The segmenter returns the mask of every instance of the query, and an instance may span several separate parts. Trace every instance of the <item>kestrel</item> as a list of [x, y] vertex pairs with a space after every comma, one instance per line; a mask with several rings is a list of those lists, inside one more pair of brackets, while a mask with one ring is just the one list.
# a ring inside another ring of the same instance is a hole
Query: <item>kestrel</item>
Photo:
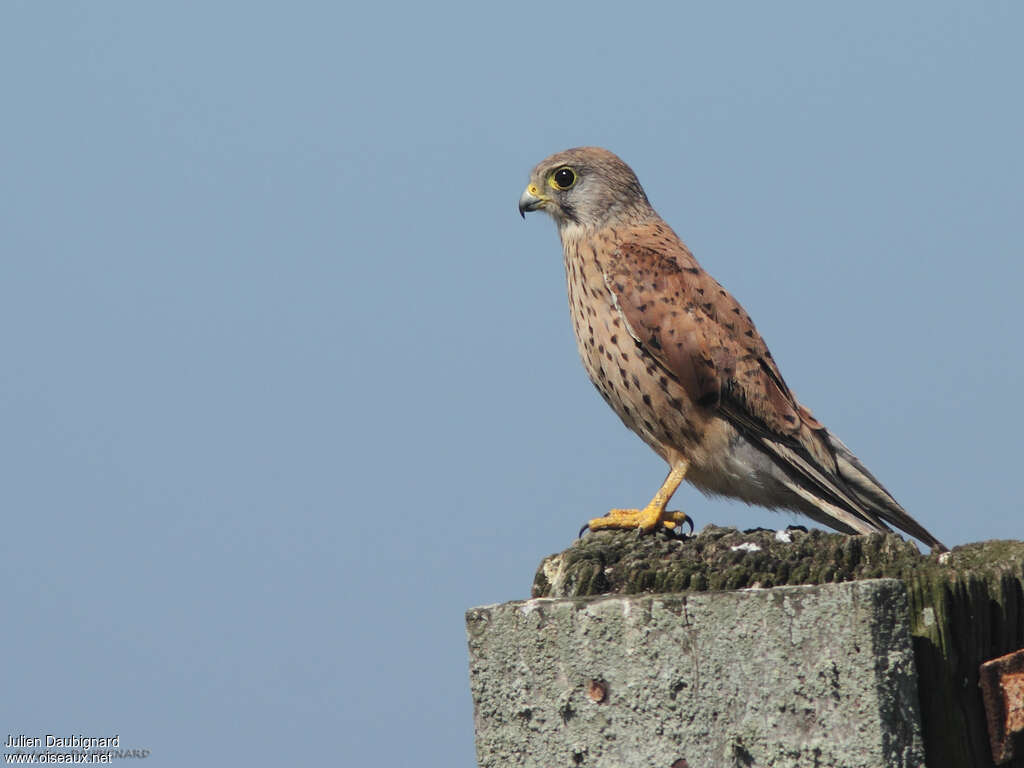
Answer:
[[519, 201], [519, 213], [543, 209], [554, 218], [562, 241], [571, 317], [580, 355], [591, 381], [619, 417], [668, 463], [671, 472], [644, 509], [616, 509], [588, 523], [589, 529], [634, 528], [647, 532], [661, 526], [674, 529], [688, 518], [682, 513], [665, 510], [669, 500], [684, 478], [708, 495], [723, 495], [770, 508], [794, 510], [839, 531], [854, 534], [889, 531], [889, 523], [941, 552], [947, 548], [907, 513], [849, 449], [796, 400], [748, 314], [732, 296], [699, 265], [682, 241], [653, 209], [634, 172], [616, 155], [598, 147], [583, 147], [554, 154], [536, 166]]

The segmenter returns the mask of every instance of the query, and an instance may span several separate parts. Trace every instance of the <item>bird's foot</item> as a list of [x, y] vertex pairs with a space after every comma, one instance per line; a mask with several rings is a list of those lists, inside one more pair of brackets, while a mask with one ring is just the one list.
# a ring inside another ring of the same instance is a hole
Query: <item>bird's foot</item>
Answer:
[[683, 525], [688, 525], [692, 534], [694, 528], [692, 520], [684, 513], [678, 510], [667, 510], [660, 506], [651, 504], [643, 509], [613, 509], [604, 516], [590, 520], [581, 531], [586, 530], [595, 531], [605, 529], [635, 529], [640, 533], [647, 533], [662, 528], [666, 529], [671, 532], [681, 531]]
[[657, 529], [667, 529], [674, 534], [684, 524], [689, 525], [691, 534], [693, 530], [693, 522], [681, 511], [665, 510], [668, 502], [684, 478], [688, 467], [687, 461], [680, 460], [673, 464], [668, 476], [650, 502], [642, 509], [612, 509], [606, 516], [590, 520], [580, 533], [587, 529], [594, 531], [605, 529], [635, 529], [639, 534], [648, 533]]

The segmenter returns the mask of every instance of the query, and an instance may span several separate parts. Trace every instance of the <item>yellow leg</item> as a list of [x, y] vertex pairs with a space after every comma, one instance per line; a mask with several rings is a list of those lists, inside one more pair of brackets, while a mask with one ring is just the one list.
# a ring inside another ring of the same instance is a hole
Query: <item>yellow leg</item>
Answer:
[[665, 507], [685, 476], [688, 467], [687, 463], [683, 462], [672, 467], [671, 471], [655, 495], [644, 509], [613, 509], [606, 516], [590, 520], [587, 526], [591, 531], [603, 529], [628, 529], [637, 528], [644, 532], [650, 532], [660, 524], [671, 530], [690, 520], [684, 513], [676, 511], [666, 511]]

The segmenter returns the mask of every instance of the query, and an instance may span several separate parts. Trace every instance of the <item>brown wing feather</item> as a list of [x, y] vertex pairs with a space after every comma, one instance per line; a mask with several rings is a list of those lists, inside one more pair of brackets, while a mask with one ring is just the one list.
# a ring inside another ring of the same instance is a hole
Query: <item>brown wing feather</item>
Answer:
[[806, 417], [812, 430], [821, 426], [796, 402], [750, 318], [731, 295], [698, 266], [692, 255], [679, 242], [676, 248], [654, 247], [631, 240], [618, 244], [609, 263], [603, 266], [609, 287], [627, 323], [646, 350], [680, 381], [693, 401], [706, 407], [719, 407], [759, 434], [788, 442], [798, 441]]
[[608, 239], [610, 258], [602, 267], [612, 297], [635, 339], [682, 385], [693, 402], [717, 411], [769, 455], [793, 478], [790, 488], [814, 504], [839, 527], [863, 533], [889, 530], [883, 519], [941, 551], [946, 548], [907, 513], [854, 455], [797, 401], [783, 379], [767, 347], [750, 318], [735, 299], [703, 269], [669, 227], [659, 220], [625, 233], [612, 231]]
[[946, 547], [912, 518], [848, 449], [819, 422], [791, 393], [753, 322], [736, 300], [697, 264], [696, 260], [666, 225], [656, 222], [623, 237], [617, 232], [611, 258], [603, 267], [610, 292], [635, 339], [683, 386], [694, 403], [717, 410], [801, 482], [790, 487], [801, 496], [819, 498], [821, 511], [843, 527], [863, 533], [889, 530], [883, 519], [941, 551]]
[[867, 502], [857, 477], [848, 478], [838, 460], [833, 437], [791, 393], [752, 320], [733, 297], [697, 264], [696, 260], [666, 226], [658, 223], [653, 231], [632, 233], [633, 237], [619, 238], [604, 269], [608, 287], [633, 336], [684, 388], [693, 402], [717, 411], [833, 507], [833, 513], [846, 527], [863, 533], [888, 530], [881, 517], [929, 543], [935, 540], [894, 501], [880, 484], [875, 485], [876, 497]]

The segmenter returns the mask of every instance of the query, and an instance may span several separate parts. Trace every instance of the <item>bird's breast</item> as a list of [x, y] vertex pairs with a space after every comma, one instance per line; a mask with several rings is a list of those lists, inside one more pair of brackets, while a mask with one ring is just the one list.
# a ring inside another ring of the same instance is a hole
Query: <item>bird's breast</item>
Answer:
[[692, 402], [683, 388], [633, 337], [605, 282], [601, 243], [565, 240], [564, 251], [570, 314], [579, 352], [587, 374], [599, 392], [625, 424], [667, 460], [679, 454], [692, 461], [700, 459], [702, 437], [713, 418], [708, 411]]

